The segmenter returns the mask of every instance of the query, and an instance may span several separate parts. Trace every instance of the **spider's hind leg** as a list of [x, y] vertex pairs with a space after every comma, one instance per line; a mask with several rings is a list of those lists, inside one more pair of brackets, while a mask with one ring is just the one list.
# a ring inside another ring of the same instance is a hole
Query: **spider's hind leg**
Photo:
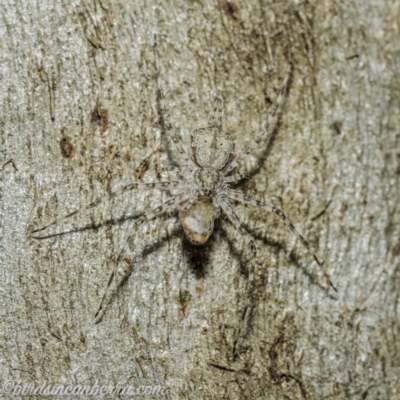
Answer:
[[[130, 245], [136, 233], [136, 229], [141, 226], [145, 222], [150, 221], [185, 199], [187, 197], [186, 193], [181, 193], [174, 196], [158, 207], [145, 213], [133, 222], [133, 226], [130, 228], [136, 228], [134, 232], [129, 235], [128, 238], [118, 254], [117, 258], [114, 262], [114, 266], [100, 304], [98, 310], [95, 315], [95, 323], [99, 323], [104, 314], [105, 307], [108, 303], [108, 299], [112, 294], [109, 295], [110, 286], [115, 282], [115, 288], [114, 293], [126, 282], [133, 268], [133, 257], [131, 257]], [[124, 269], [122, 274], [118, 274], [119, 265], [122, 261], [127, 262], [130, 266]], [[116, 282], [116, 277], [120, 275], [121, 279]]]
[[245, 242], [250, 250], [252, 254], [252, 258], [250, 264], [250, 270], [248, 276], [248, 285], [247, 292], [252, 293], [254, 289], [254, 265], [257, 255], [257, 249], [254, 241], [246, 230], [241, 223], [238, 217], [232, 207], [230, 203], [227, 199], [222, 199], [224, 200], [220, 200], [220, 205], [223, 210], [229, 219], [236, 229], [242, 236]]
[[[242, 236], [245, 242], [249, 247], [252, 254], [253, 259], [255, 259], [257, 255], [257, 249], [254, 241], [246, 230], [241, 223], [238, 217], [234, 211], [230, 203], [226, 198], [220, 201], [221, 207], [232, 223]], [[250, 278], [253, 279], [253, 277]]]
[[322, 269], [323, 262], [319, 260], [317, 256], [310, 246], [307, 240], [299, 232], [295, 227], [288, 217], [279, 209], [247, 196], [239, 192], [229, 190], [227, 192], [227, 196], [232, 199], [240, 202], [261, 208], [269, 212], [275, 213], [295, 235], [301, 242], [308, 252], [313, 258], [317, 264], [332, 288], [337, 292], [337, 290], [333, 284], [328, 274]]
[[257, 249], [253, 239], [242, 225], [238, 217], [234, 211], [230, 203], [227, 199], [222, 199], [220, 202], [220, 206], [236, 229], [242, 236], [249, 248], [252, 254], [252, 258], [250, 264], [250, 269], [247, 281], [247, 297], [242, 316], [242, 328], [239, 329], [233, 348], [233, 355], [240, 357], [241, 353], [241, 348], [247, 348], [249, 344], [248, 343], [249, 330], [251, 329], [251, 320], [255, 306], [256, 289], [254, 273], [255, 273], [255, 262], [257, 255]]

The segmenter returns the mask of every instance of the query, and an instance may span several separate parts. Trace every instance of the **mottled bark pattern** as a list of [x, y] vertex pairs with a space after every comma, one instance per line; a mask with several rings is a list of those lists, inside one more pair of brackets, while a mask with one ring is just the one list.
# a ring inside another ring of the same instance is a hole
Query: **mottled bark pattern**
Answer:
[[[0, 393], [6, 380], [37, 384], [127, 385], [169, 385], [172, 399], [400, 399], [400, 132], [400, 0], [299, 1], [245, 0], [157, 1], [150, 0], [2, 1], [0, 5], [1, 236], [0, 243]], [[324, 274], [278, 215], [256, 206], [235, 205], [235, 211], [259, 250], [254, 264], [250, 263], [248, 245], [225, 217], [216, 220], [213, 234], [202, 247], [193, 246], [186, 238], [175, 211], [139, 225], [134, 222], [138, 216], [165, 203], [172, 195], [156, 187], [145, 192], [127, 184], [175, 180], [176, 169], [162, 168], [178, 164], [174, 142], [179, 138], [188, 154], [191, 133], [202, 126], [216, 96], [224, 98], [227, 121], [226, 129], [235, 141], [235, 155], [249, 146], [255, 149], [231, 174], [248, 174], [237, 186], [245, 194], [284, 212], [320, 257], [338, 292], [328, 286]], [[131, 273], [119, 290], [114, 290], [101, 323], [93, 321], [117, 255], [129, 236], [132, 250], [129, 259], [120, 261], [116, 276]], [[293, 50], [292, 69], [282, 102], [266, 134], [253, 144], [281, 88]], [[30, 232], [95, 201], [95, 206], [49, 227], [50, 238], [33, 240]], [[164, 113], [156, 76], [161, 82], [173, 135], [168, 136], [159, 116]], [[159, 74], [154, 66], [154, 39], [157, 35]], [[108, 194], [108, 201], [97, 204], [96, 199]]]

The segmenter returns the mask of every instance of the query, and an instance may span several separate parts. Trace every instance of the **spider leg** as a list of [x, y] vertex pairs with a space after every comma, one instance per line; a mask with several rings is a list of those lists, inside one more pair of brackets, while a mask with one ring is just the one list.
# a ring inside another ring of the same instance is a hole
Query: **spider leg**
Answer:
[[231, 190], [226, 191], [226, 195], [230, 198], [237, 201], [259, 207], [269, 212], [275, 213], [291, 230], [301, 242], [318, 265], [332, 288], [337, 291], [330, 278], [326, 272], [322, 268], [323, 263], [317, 258], [316, 254], [312, 251], [308, 242], [296, 229], [293, 224], [287, 216], [279, 209], [247, 196], [241, 193]]
[[[131, 233], [128, 237], [118, 254], [117, 258], [114, 262], [114, 267], [110, 277], [103, 296], [99, 306], [98, 310], [95, 315], [95, 323], [99, 323], [103, 315], [104, 310], [104, 306], [106, 302], [107, 295], [112, 284], [117, 274], [118, 268], [119, 263], [125, 258], [129, 259], [130, 265], [133, 261], [126, 257], [129, 250], [130, 245], [136, 233], [136, 229], [135, 232]], [[174, 196], [161, 205], [152, 210], [145, 213], [134, 221], [133, 222], [133, 227], [139, 228], [143, 223], [151, 220], [155, 218], [166, 211], [172, 206], [184, 200], [186, 193], [181, 193]], [[123, 278], [117, 283], [117, 289], [124, 283], [127, 276], [129, 272], [124, 274]]]
[[[176, 181], [171, 181], [148, 183], [133, 183], [125, 186], [107, 195], [97, 198], [96, 200], [84, 207], [74, 211], [62, 217], [61, 220], [67, 219], [73, 216], [93, 208], [101, 203], [125, 192], [136, 189], [140, 189], [147, 190], [153, 189], [168, 190], [177, 187], [186, 181], [182, 180], [178, 180]], [[34, 230], [33, 233], [37, 233], [57, 224], [60, 221], [57, 219], [45, 226]], [[43, 237], [33, 236], [38, 239]]]
[[178, 167], [170, 165], [166, 166], [161, 166], [160, 161], [160, 157], [161, 147], [159, 143], [159, 134], [156, 134], [156, 143], [154, 147], [147, 156], [146, 156], [135, 170], [135, 180], [140, 181], [147, 169], [150, 163], [151, 158], [154, 156], [154, 164], [158, 180], [161, 178], [163, 172], [170, 172], [181, 175], [181, 169]]
[[226, 119], [224, 109], [224, 105], [223, 100], [221, 97], [217, 97], [215, 100], [212, 108], [207, 119], [207, 126], [218, 126], [224, 132], [226, 132]]
[[198, 193], [192, 193], [186, 202], [182, 207], [181, 205], [181, 211], [186, 211], [191, 207], [198, 196]]
[[170, 166], [168, 167], [160, 167], [157, 172], [161, 173], [166, 172], [171, 172], [176, 174], [181, 175], [181, 169], [177, 167]]
[[231, 161], [225, 169], [225, 173], [229, 173], [231, 171], [252, 152], [257, 148], [259, 144], [262, 139], [267, 133], [269, 125], [277, 110], [281, 102], [283, 95], [285, 89], [289, 78], [292, 65], [292, 61], [293, 53], [292, 51], [290, 58], [288, 67], [283, 83], [281, 87], [276, 101], [268, 116], [266, 121], [262, 130], [250, 144]]
[[178, 177], [180, 179], [185, 179], [185, 176], [184, 171], [181, 170], [181, 168], [173, 166], [169, 166], [163, 167], [159, 166], [157, 170], [157, 176], [161, 177], [163, 179], [170, 179]]
[[237, 174], [233, 175], [224, 177], [224, 183], [236, 182], [246, 178], [248, 178], [249, 177], [245, 174]]
[[[254, 242], [252, 238], [246, 230], [242, 225], [238, 217], [234, 211], [228, 199], [222, 198], [219, 202], [220, 206], [228, 217], [231, 222], [234, 226], [240, 233], [244, 239], [246, 243], [250, 247], [253, 257], [250, 263], [251, 269], [248, 278], [248, 284], [247, 291], [248, 295], [247, 300], [242, 317], [242, 319], [247, 326], [246, 322], [251, 315], [253, 307], [252, 303], [254, 296], [255, 283], [254, 276], [254, 261], [257, 255], [257, 250]], [[236, 351], [236, 344], [235, 344], [233, 352], [235, 355]], [[239, 331], [238, 338], [242, 336]]]
[[140, 180], [143, 176], [147, 169], [150, 163], [150, 160], [153, 154], [154, 153], [151, 153], [143, 159], [139, 165], [135, 170], [134, 175], [136, 180]]
[[165, 105], [164, 93], [159, 82], [160, 72], [158, 60], [157, 49], [157, 36], [155, 33], [154, 38], [154, 57], [156, 72], [157, 94], [157, 98], [159, 102], [159, 109], [161, 116], [161, 122], [162, 128], [166, 130], [174, 144], [176, 148], [183, 163], [188, 166], [192, 165], [193, 163], [191, 159], [183, 148], [177, 132], [173, 127], [171, 122], [169, 113]]
[[254, 258], [256, 257], [257, 253], [255, 243], [252, 238], [246, 230], [242, 225], [238, 217], [234, 211], [230, 203], [227, 199], [220, 199], [220, 205], [223, 210], [228, 217], [231, 222], [234, 226], [240, 233], [248, 246], [249, 246]]

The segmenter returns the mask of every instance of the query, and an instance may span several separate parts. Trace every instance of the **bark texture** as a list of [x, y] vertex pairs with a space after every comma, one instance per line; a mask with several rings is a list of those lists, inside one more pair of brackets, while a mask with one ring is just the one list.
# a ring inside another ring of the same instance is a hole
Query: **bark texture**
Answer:
[[[239, 0], [159, 1], [4, 1], [0, 5], [1, 236], [0, 363], [1, 385], [10, 380], [37, 384], [128, 385], [167, 385], [172, 399], [400, 399], [400, 183], [400, 78], [400, 0], [300, 1]], [[174, 211], [136, 229], [132, 219], [169, 198], [169, 192], [132, 192], [56, 226], [51, 232], [60, 234], [41, 240], [32, 238], [31, 231], [130, 182], [157, 180], [156, 165], [177, 164], [175, 149], [160, 125], [153, 46], [157, 32], [160, 76], [171, 118], [187, 147], [190, 132], [203, 125], [216, 94], [224, 97], [229, 131], [236, 137], [236, 149], [241, 149], [256, 135], [277, 95], [293, 47], [293, 69], [283, 104], [268, 139], [238, 169], [251, 177], [237, 186], [244, 192], [283, 209], [325, 261], [324, 267], [339, 291], [331, 289], [313, 261], [287, 227], [277, 217], [249, 207], [235, 206], [237, 213], [257, 243], [258, 255], [255, 264], [255, 289], [251, 297], [246, 291], [250, 254], [240, 236], [224, 217], [217, 222], [214, 234], [203, 248], [194, 248], [185, 238]], [[113, 266], [113, 260], [128, 235], [137, 229], [132, 248], [130, 277], [110, 300], [101, 323], [94, 325], [94, 317]]]

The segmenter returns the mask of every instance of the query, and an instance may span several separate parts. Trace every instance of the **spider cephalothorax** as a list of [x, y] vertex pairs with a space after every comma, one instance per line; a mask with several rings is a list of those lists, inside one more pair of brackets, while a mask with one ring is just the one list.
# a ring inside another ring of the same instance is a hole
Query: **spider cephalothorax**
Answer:
[[201, 194], [207, 196], [212, 196], [222, 188], [224, 183], [224, 175], [220, 172], [210, 168], [199, 168], [194, 171], [193, 178], [193, 182], [197, 191]]
[[[217, 171], [223, 169], [228, 162], [234, 148], [234, 141], [231, 135], [223, 130], [222, 121], [208, 121], [208, 123], [216, 123], [205, 128], [194, 131], [191, 136], [191, 148], [194, 162], [200, 167], [212, 169]], [[220, 110], [223, 103], [221, 98], [218, 98], [215, 103], [213, 109]]]

